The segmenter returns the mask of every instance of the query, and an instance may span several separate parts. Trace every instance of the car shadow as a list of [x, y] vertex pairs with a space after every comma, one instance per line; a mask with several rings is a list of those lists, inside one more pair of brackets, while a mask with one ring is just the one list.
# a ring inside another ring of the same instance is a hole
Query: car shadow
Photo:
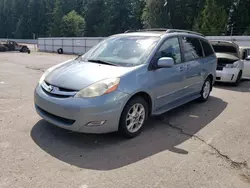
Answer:
[[250, 92], [250, 80], [248, 79], [242, 79], [242, 80], [239, 86], [233, 86], [232, 84], [228, 83], [224, 83], [220, 82], [222, 83], [219, 82], [215, 84], [216, 89], [217, 88], [224, 89], [232, 91], [242, 92], [246, 93], [244, 92]]
[[[33, 140], [39, 147], [52, 156], [64, 162], [81, 168], [97, 170], [110, 170], [119, 168], [139, 161], [166, 150], [183, 155], [187, 155], [188, 151], [178, 148], [178, 145], [191, 138], [187, 134], [183, 134], [177, 129], [172, 128], [171, 126], [178, 126], [185, 130], [188, 134], [193, 135], [201, 130], [222, 113], [227, 106], [226, 102], [216, 97], [212, 97], [205, 103], [201, 103], [193, 102], [173, 110], [160, 116], [151, 117], [147, 123], [141, 135], [133, 139], [128, 140], [121, 137], [116, 133], [101, 135], [93, 135], [70, 132], [64, 129], [58, 128], [43, 120], [41, 120], [35, 124], [30, 133]], [[179, 119], [181, 122], [177, 123]]]

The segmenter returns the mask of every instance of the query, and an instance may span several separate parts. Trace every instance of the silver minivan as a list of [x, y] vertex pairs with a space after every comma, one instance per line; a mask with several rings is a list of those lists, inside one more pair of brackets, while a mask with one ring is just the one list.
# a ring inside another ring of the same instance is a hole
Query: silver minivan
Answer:
[[129, 32], [109, 37], [83, 55], [48, 69], [41, 78], [35, 90], [35, 107], [38, 113], [42, 118], [51, 123], [62, 128], [77, 132], [92, 133], [106, 133], [118, 131], [127, 137], [134, 137], [140, 134], [147, 118], [152, 115], [158, 115], [191, 101], [197, 99], [204, 101], [208, 99], [214, 83], [216, 76], [217, 59], [213, 49], [205, 37], [198, 33], [189, 31], [169, 29], [151, 29]]

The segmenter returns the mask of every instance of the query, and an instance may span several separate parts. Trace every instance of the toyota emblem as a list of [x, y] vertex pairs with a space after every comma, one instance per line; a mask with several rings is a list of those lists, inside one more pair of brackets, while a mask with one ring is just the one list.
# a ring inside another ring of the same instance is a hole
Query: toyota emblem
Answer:
[[50, 85], [49, 87], [48, 85], [48, 91], [51, 92], [53, 91], [54, 87]]

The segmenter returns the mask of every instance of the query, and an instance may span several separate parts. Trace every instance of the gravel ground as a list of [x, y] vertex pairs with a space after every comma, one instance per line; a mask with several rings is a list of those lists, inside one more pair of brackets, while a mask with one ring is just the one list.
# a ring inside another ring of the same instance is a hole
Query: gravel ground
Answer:
[[33, 104], [33, 91], [42, 73], [51, 66], [75, 56], [32, 52], [30, 55], [19, 53], [0, 53], [0, 184], [0, 188], [48, 188], [52, 187], [69, 188], [148, 188], [177, 188], [250, 188], [250, 81], [245, 81], [238, 87], [220, 84], [216, 86], [209, 101], [204, 103], [193, 102], [167, 113], [150, 119], [142, 134], [137, 138], [130, 140], [121, 139], [117, 134], [99, 135], [89, 135], [74, 133], [58, 128], [44, 121], [36, 114]]

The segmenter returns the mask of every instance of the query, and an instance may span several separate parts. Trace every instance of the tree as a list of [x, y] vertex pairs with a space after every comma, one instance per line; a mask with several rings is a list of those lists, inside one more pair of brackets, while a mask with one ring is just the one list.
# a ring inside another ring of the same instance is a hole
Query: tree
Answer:
[[134, 29], [139, 29], [143, 28], [143, 23], [141, 18], [146, 4], [145, 0], [134, 0], [134, 1], [132, 0], [131, 5], [132, 8], [131, 13], [131, 27]]
[[62, 35], [61, 34], [60, 27], [63, 15], [64, 15], [62, 9], [62, 0], [56, 0], [54, 10], [53, 8], [52, 18], [52, 22], [50, 23], [49, 30], [49, 34], [52, 36], [58, 37]]
[[206, 35], [221, 35], [225, 33], [227, 29], [227, 26], [228, 16], [226, 12], [225, 8], [217, 4], [215, 0], [206, 0], [205, 6], [204, 9], [201, 14], [199, 19], [197, 21], [195, 28], [198, 31]]
[[86, 22], [86, 26], [85, 35], [88, 36], [92, 37], [97, 36], [104, 36], [106, 35], [105, 30], [105, 8], [106, 10], [105, 2], [102, 0], [90, 0], [92, 1], [88, 1], [84, 10], [84, 17]]
[[132, 11], [132, 0], [106, 0], [105, 19], [105, 31], [106, 35], [110, 35], [116, 33], [120, 33], [132, 28], [131, 23]]
[[250, 0], [236, 0], [238, 1], [234, 2], [232, 8], [229, 20], [230, 31], [232, 29], [234, 35], [242, 35], [248, 28], [250, 21]]
[[72, 37], [83, 36], [84, 31], [85, 23], [84, 19], [74, 10], [70, 12], [62, 18], [61, 27], [61, 33], [63, 37]]
[[145, 9], [144, 9], [142, 17], [144, 27], [147, 28], [159, 28], [164, 27], [168, 28], [170, 25], [170, 21], [169, 16], [165, 2], [165, 0], [148, 0], [146, 3]]
[[[86, 23], [84, 36], [107, 36], [116, 33], [124, 32], [129, 29], [151, 28], [162, 27], [166, 28], [193, 29], [208, 35], [231, 34], [232, 30], [234, 35], [240, 35], [249, 33], [250, 13], [250, 0], [168, 0], [0, 0], [0, 38], [32, 38], [32, 34], [35, 33], [37, 37], [49, 37], [53, 36], [58, 37], [70, 33], [68, 30], [62, 34], [61, 27], [63, 27], [62, 22], [63, 17], [73, 10], [80, 16], [85, 18]], [[78, 36], [82, 36], [81, 32]]]
[[32, 38], [31, 25], [31, 18], [30, 20], [31, 14], [30, 10], [31, 6], [29, 5], [31, 5], [29, 0], [19, 0], [17, 1], [16, 2], [16, 6], [14, 6], [14, 9], [16, 13], [14, 17], [15, 19], [16, 17], [16, 26], [14, 32], [14, 37], [17, 38], [22, 38], [27, 39]]

